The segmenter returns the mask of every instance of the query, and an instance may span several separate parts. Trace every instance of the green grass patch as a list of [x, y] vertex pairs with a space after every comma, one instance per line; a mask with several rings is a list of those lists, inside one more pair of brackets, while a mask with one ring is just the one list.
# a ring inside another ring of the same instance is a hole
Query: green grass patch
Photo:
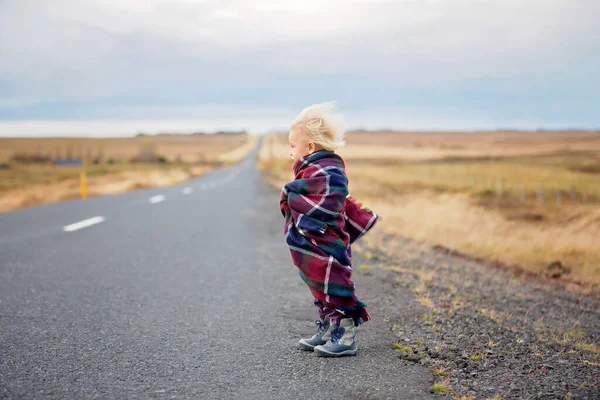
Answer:
[[437, 394], [445, 394], [450, 393], [450, 389], [448, 387], [449, 382], [447, 381], [443, 381], [441, 382], [437, 382], [433, 384], [430, 390], [432, 393]]
[[408, 354], [412, 353], [412, 349], [408, 346], [402, 344], [398, 342], [393, 343], [393, 345], [394, 349], [403, 353]]

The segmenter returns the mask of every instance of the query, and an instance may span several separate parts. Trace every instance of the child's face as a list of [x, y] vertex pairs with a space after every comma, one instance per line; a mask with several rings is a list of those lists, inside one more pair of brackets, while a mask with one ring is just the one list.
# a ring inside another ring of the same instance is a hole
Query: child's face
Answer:
[[314, 152], [316, 147], [314, 143], [310, 142], [306, 134], [298, 129], [294, 129], [290, 131], [289, 137], [290, 151], [290, 155], [292, 159], [297, 160], [305, 156]]

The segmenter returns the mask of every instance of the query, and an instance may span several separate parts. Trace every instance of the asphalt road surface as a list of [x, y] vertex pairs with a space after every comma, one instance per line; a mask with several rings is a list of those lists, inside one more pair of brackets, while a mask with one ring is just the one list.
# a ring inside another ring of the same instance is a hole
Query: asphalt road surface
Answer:
[[278, 191], [265, 183], [255, 165], [256, 151], [234, 168], [216, 171], [180, 185], [60, 203], [0, 214], [0, 399], [81, 399], [85, 398], [144, 399], [407, 399], [434, 398], [429, 392], [433, 377], [425, 367], [403, 364], [391, 346], [394, 336], [382, 321], [385, 314], [402, 313], [409, 294], [387, 292], [384, 277], [376, 274], [356, 277], [360, 297], [367, 302], [374, 320], [360, 327], [357, 339], [359, 351], [358, 357], [321, 358], [297, 348], [297, 341], [314, 333], [316, 316], [308, 289], [300, 280], [284, 243], [282, 220], [278, 208]]

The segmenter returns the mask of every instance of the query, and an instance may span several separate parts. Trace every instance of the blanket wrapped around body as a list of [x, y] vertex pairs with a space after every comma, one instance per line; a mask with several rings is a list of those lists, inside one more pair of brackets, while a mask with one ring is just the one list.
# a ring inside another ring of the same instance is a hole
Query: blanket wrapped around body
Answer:
[[352, 271], [351, 260], [351, 244], [368, 231], [377, 221], [378, 216], [349, 197], [348, 182], [343, 159], [331, 151], [321, 150], [296, 161], [294, 165], [295, 180], [286, 184], [281, 193], [280, 208], [285, 220], [284, 234], [290, 250], [293, 262], [298, 269], [301, 277], [308, 286], [315, 297], [353, 319], [357, 325], [370, 319], [364, 303], [356, 298], [354, 283], [351, 278]]

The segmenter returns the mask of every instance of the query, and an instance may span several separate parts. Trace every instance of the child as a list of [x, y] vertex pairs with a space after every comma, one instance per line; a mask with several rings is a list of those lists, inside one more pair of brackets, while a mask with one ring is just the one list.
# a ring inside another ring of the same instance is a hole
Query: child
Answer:
[[300, 347], [306, 350], [314, 350], [319, 356], [338, 356], [355, 355], [357, 351], [355, 341], [356, 327], [370, 319], [365, 304], [357, 299], [351, 275], [351, 244], [369, 230], [377, 220], [377, 215], [350, 198], [344, 160], [333, 151], [343, 145], [344, 126], [342, 117], [334, 112], [335, 103], [329, 102], [311, 106], [301, 112], [292, 124], [289, 136], [290, 154], [295, 161], [293, 168], [295, 179], [284, 186], [280, 201], [280, 209], [285, 218], [285, 239], [290, 250], [293, 262], [298, 269], [301, 277], [311, 290], [320, 319], [316, 323], [319, 330], [309, 339], [300, 339]]

